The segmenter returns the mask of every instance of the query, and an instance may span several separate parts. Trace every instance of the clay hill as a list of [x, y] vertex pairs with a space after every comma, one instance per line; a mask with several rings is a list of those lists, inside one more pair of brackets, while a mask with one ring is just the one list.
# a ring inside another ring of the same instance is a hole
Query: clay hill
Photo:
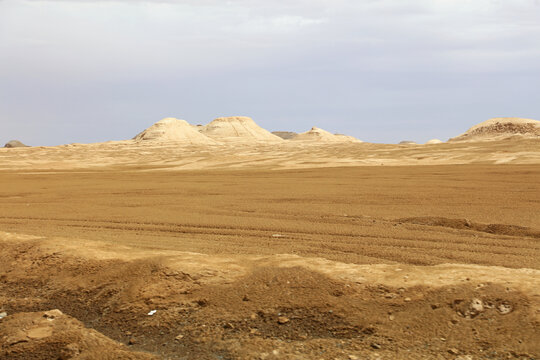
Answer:
[[314, 126], [311, 130], [298, 134], [290, 140], [301, 141], [329, 142], [362, 142], [354, 137], [340, 134], [333, 134], [325, 130], [315, 127]]
[[218, 141], [229, 142], [282, 142], [283, 139], [258, 126], [250, 117], [238, 116], [232, 117], [221, 117], [214, 120], [205, 126], [200, 127], [199, 131], [203, 134]]
[[493, 118], [472, 127], [464, 133], [456, 137], [450, 139], [451, 142], [460, 141], [482, 141], [499, 140], [512, 137], [523, 138], [540, 138], [540, 121], [529, 119], [508, 117], [506, 118]]
[[27, 147], [29, 146], [27, 145], [26, 145], [21, 142], [17, 140], [12, 140], [7, 143], [6, 143], [4, 147], [7, 148]]
[[215, 144], [215, 141], [201, 133], [186, 121], [174, 118], [166, 118], [159, 121], [147, 129], [135, 136], [133, 140], [140, 141], [160, 141], [164, 142], [173, 141], [181, 142], [189, 144]]

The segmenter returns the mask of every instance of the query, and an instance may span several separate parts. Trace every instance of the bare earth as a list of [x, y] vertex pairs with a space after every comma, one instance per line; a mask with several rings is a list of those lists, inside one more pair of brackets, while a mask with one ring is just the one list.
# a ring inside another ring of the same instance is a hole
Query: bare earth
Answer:
[[0, 359], [536, 359], [540, 357], [540, 140], [526, 140], [404, 146], [357, 143], [314, 145], [305, 144], [176, 146], [123, 142], [43, 148], [0, 149], [0, 318]]

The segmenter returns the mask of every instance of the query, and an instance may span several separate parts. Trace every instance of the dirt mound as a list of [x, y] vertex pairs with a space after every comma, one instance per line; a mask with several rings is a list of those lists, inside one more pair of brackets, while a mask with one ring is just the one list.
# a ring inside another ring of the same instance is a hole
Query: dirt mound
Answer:
[[438, 139], [432, 139], [428, 141], [424, 144], [440, 144], [444, 142]]
[[191, 126], [189, 123], [183, 120], [172, 118], [166, 118], [159, 121], [147, 129], [135, 136], [133, 140], [140, 141], [154, 141], [167, 142], [171, 141], [180, 142], [188, 144], [215, 144], [215, 141], [202, 134]]
[[507, 117], [509, 118], [493, 118], [474, 126], [462, 134], [449, 140], [450, 142], [461, 141], [483, 141], [498, 140], [515, 137], [518, 138], [540, 138], [540, 121], [529, 119]]
[[291, 140], [300, 141], [328, 142], [361, 142], [361, 141], [351, 136], [344, 135], [340, 134], [333, 134], [325, 130], [321, 129], [317, 127], [312, 127], [312, 129], [306, 132], [298, 134]]
[[221, 117], [214, 120], [210, 123], [200, 129], [201, 133], [218, 141], [229, 142], [282, 142], [283, 139], [258, 126], [251, 118], [242, 116], [235, 116], [233, 117]]
[[158, 358], [152, 355], [130, 351], [126, 346], [110, 339], [95, 330], [86, 328], [81, 322], [55, 309], [55, 310], [27, 313], [23, 312], [8, 316], [0, 321], [0, 339], [2, 339], [0, 347], [0, 359], [88, 359], [102, 359], [149, 360]]
[[289, 140], [296, 136], [297, 134], [296, 132], [280, 131], [275, 131], [271, 133], [285, 140]]
[[[149, 358], [144, 354], [128, 353], [127, 348], [92, 330], [85, 329], [74, 317], [112, 339], [130, 345], [130, 349], [149, 352], [168, 359], [234, 359], [369, 358], [374, 354], [393, 359], [436, 358], [441, 354], [484, 356], [497, 358], [537, 356], [540, 350], [537, 340], [540, 335], [534, 313], [538, 305], [534, 292], [528, 295], [515, 288], [522, 283], [536, 291], [534, 273], [498, 268], [483, 268], [491, 282], [478, 277], [473, 267], [458, 273], [449, 264], [445, 269], [406, 266], [356, 267], [341, 263], [315, 262], [308, 268], [309, 259], [288, 256], [223, 259], [190, 253], [135, 250], [127, 247], [115, 248], [110, 245], [59, 239], [28, 239], [9, 237], [1, 242], [0, 267], [0, 305], [9, 315], [0, 322], [0, 335], [4, 340], [1, 348], [5, 358], [28, 358], [29, 353], [44, 354], [43, 358], [70, 358], [79, 351], [79, 358], [104, 358], [92, 355], [97, 346], [115, 358]], [[503, 286], [495, 282], [502, 273], [507, 275]], [[231, 277], [231, 270], [243, 267], [244, 271]], [[52, 308], [59, 309], [69, 317], [56, 311], [42, 312]], [[452, 285], [436, 285], [447, 280]]]
[[414, 217], [410, 218], [404, 218], [395, 220], [398, 222], [409, 223], [421, 225], [447, 227], [457, 229], [466, 229], [493, 234], [513, 236], [523, 236], [536, 238], [540, 238], [540, 231], [521, 226], [500, 224], [484, 224], [473, 222], [467, 219], [454, 219], [442, 217]]
[[6, 143], [4, 147], [7, 148], [12, 148], [25, 147], [29, 147], [29, 146], [24, 144], [21, 142], [17, 140], [12, 140], [7, 143]]

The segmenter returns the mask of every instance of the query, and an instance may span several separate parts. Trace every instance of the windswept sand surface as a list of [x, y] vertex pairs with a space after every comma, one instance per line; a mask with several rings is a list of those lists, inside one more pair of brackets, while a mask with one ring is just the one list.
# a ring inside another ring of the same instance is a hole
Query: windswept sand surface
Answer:
[[[406, 146], [362, 144], [315, 146], [280, 143], [276, 145], [146, 146], [130, 142], [43, 148], [0, 150], [0, 318], [0, 359], [93, 359], [99, 354], [112, 359], [532, 359], [540, 357], [540, 173], [538, 141], [504, 142]], [[393, 164], [439, 164], [424, 166], [389, 166]]]
[[255, 143], [235, 142], [216, 144], [191, 145], [180, 142], [148, 142], [124, 141], [90, 144], [74, 144], [51, 147], [32, 147], [28, 148], [0, 149], [0, 170], [81, 169], [115, 166], [129, 167], [150, 166], [154, 169], [178, 170], [215, 169], [284, 169], [353, 166], [478, 164], [540, 164], [540, 139], [511, 140], [488, 142], [462, 142], [420, 145], [392, 145], [348, 142], [342, 143], [317, 143], [290, 140], [273, 143]]

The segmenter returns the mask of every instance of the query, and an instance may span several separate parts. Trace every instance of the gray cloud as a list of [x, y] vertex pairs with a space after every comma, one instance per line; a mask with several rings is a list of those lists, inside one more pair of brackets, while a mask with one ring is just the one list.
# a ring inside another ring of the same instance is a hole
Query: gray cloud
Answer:
[[[540, 7], [538, 1], [447, 0], [333, 0], [282, 0], [184, 1], [0, 0], [0, 98], [0, 133], [27, 136], [35, 143], [106, 140], [110, 137], [126, 138], [163, 116], [178, 116], [194, 122], [207, 122], [215, 116], [237, 113], [251, 115], [264, 126], [271, 129], [304, 130], [314, 124], [332, 131], [346, 132], [370, 141], [397, 141], [405, 137], [421, 141], [431, 137], [447, 138], [488, 117], [506, 115], [540, 117], [536, 101], [540, 92], [531, 80], [540, 76], [540, 49], [536, 43], [540, 36]], [[64, 129], [54, 136], [51, 127]], [[101, 125], [108, 125], [110, 134], [101, 130]]]

